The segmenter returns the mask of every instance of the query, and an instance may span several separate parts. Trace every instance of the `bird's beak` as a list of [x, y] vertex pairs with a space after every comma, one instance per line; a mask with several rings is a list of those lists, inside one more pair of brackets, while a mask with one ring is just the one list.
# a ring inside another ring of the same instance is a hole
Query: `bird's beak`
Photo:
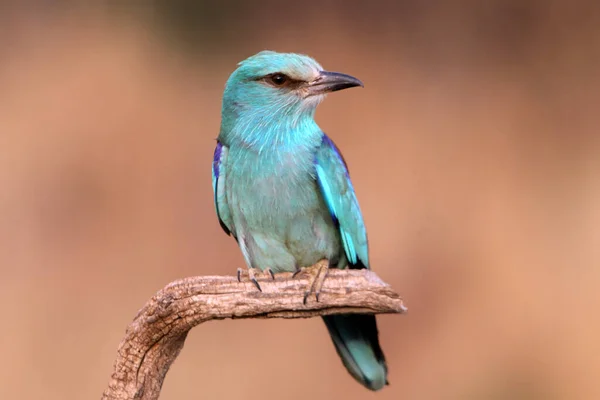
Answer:
[[314, 80], [308, 84], [308, 96], [319, 95], [358, 86], [364, 87], [363, 83], [358, 79], [352, 76], [341, 73], [324, 71], [320, 71], [319, 76]]

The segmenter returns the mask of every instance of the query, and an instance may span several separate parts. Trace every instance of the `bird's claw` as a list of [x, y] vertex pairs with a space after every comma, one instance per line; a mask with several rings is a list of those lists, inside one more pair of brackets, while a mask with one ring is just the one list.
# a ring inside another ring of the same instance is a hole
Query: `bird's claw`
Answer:
[[270, 269], [272, 268], [266, 268], [264, 271], [265, 274], [270, 276], [272, 280], [275, 280], [275, 276], [272, 270]]
[[[256, 287], [262, 293], [262, 289], [256, 278], [256, 268], [248, 268], [248, 278]], [[237, 276], [238, 282], [242, 282], [242, 275], [243, 273], [242, 268], [238, 268], [237, 271]]]
[[303, 305], [306, 305], [308, 296], [310, 295], [310, 291], [306, 291], [303, 298]]
[[[321, 291], [323, 284], [328, 272], [329, 264], [328, 260], [322, 260], [313, 266], [303, 269], [309, 276], [309, 283], [308, 288], [305, 292], [303, 299], [303, 304], [306, 305], [309, 295], [314, 292], [316, 300], [318, 303]], [[294, 277], [302, 270], [299, 270], [294, 273], [292, 277]]]

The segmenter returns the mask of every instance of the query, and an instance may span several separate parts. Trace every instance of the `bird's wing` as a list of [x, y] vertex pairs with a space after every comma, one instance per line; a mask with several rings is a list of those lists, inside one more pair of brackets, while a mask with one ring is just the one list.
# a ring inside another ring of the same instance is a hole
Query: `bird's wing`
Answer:
[[322, 195], [328, 207], [332, 218], [339, 230], [341, 238], [350, 267], [355, 269], [364, 268], [369, 268], [367, 235], [362, 216], [345, 161], [340, 152], [328, 136], [324, 134], [322, 142], [315, 155], [316, 178]]
[[228, 148], [218, 141], [214, 154], [212, 166], [212, 184], [213, 188], [215, 209], [221, 226], [226, 234], [230, 235], [233, 227], [231, 214], [225, 192], [226, 168]]

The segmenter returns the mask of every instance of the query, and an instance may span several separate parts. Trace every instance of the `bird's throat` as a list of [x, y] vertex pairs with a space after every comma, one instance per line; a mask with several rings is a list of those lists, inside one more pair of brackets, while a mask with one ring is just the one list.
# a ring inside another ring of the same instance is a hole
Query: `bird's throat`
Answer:
[[250, 122], [242, 121], [235, 125], [231, 132], [226, 134], [232, 145], [239, 145], [245, 148], [254, 150], [259, 153], [279, 151], [286, 152], [292, 151], [297, 148], [301, 148], [314, 147], [320, 143], [322, 132], [311, 115], [292, 118], [292, 117], [259, 121], [251, 120]]

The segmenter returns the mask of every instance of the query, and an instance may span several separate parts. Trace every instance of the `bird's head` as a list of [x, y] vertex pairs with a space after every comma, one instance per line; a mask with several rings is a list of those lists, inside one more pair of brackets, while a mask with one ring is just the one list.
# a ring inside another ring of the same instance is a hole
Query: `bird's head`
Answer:
[[313, 117], [316, 107], [327, 93], [357, 86], [363, 86], [362, 82], [356, 78], [342, 73], [324, 71], [320, 64], [310, 57], [292, 53], [279, 53], [271, 51], [263, 51], [239, 63], [238, 67], [231, 75], [227, 82], [223, 98], [222, 118], [224, 126], [243, 128], [240, 124], [256, 124], [264, 126], [270, 123], [281, 123], [296, 124], [302, 121], [303, 117]]

